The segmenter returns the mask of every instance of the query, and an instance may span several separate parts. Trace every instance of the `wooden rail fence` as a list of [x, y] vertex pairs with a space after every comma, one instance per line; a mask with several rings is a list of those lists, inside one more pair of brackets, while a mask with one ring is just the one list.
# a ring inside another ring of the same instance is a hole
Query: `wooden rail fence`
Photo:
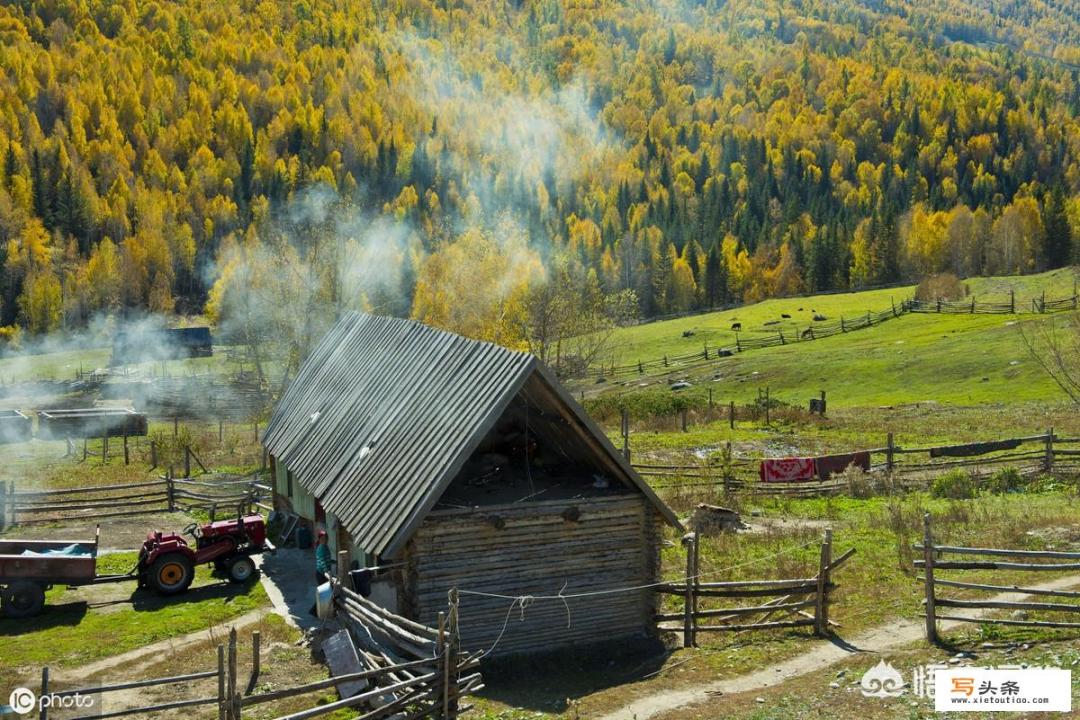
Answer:
[[[890, 432], [883, 446], [863, 450], [871, 455], [871, 473], [887, 474], [896, 488], [903, 489], [925, 488], [937, 473], [957, 468], [966, 469], [974, 475], [983, 476], [1003, 467], [1012, 467], [1024, 474], [1062, 472], [1080, 472], [1080, 439], [1056, 435], [1051, 427], [1043, 434], [943, 446], [905, 448], [896, 444]], [[659, 479], [652, 486], [658, 489], [693, 487], [723, 487], [725, 491], [754, 495], [812, 496], [844, 493], [851, 489], [845, 479], [814, 480], [788, 483], [764, 483], [758, 478], [758, 467], [763, 457], [734, 457], [728, 442], [727, 449], [718, 452], [719, 460], [704, 459], [694, 464], [635, 463], [634, 468], [643, 477]]]
[[[692, 532], [683, 537], [683, 543], [687, 550], [686, 579], [680, 582], [660, 584], [655, 590], [660, 594], [673, 595], [683, 600], [683, 608], [680, 612], [660, 613], [656, 616], [661, 630], [682, 631], [684, 648], [697, 646], [697, 633], [702, 632], [733, 632], [789, 628], [812, 627], [816, 635], [828, 635], [830, 622], [828, 616], [831, 592], [837, 587], [832, 581], [832, 573], [856, 553], [853, 548], [833, 559], [832, 530], [826, 530], [820, 549], [818, 574], [802, 578], [749, 580], [724, 582], [702, 582], [699, 564], [699, 539], [697, 533]], [[745, 600], [746, 604], [701, 608], [702, 599], [734, 601]]]
[[[937, 620], [946, 620], [1019, 626], [1059, 628], [1080, 628], [1080, 621], [1031, 620], [1026, 617], [1014, 618], [999, 618], [952, 614], [952, 610], [1002, 610], [1080, 614], [1080, 603], [1016, 601], [946, 597], [939, 595], [938, 588], [1040, 596], [1075, 600], [1080, 599], [1080, 592], [1054, 589], [1023, 587], [1001, 583], [980, 583], [937, 577], [938, 571], [999, 570], [1034, 572], [1080, 571], [1080, 552], [1043, 551], [951, 546], [934, 544], [930, 513], [924, 516], [924, 538], [921, 544], [914, 544], [914, 548], [922, 552], [922, 559], [915, 560], [914, 565], [924, 573], [917, 578], [924, 583], [924, 614], [927, 640], [935, 644], [938, 640]], [[942, 559], [948, 555], [977, 557], [982, 559]], [[945, 615], [938, 610], [943, 608], [947, 609]], [[1003, 560], [998, 558], [1014, 558], [1018, 560]]]
[[990, 314], [1015, 314], [1028, 312], [1038, 314], [1077, 310], [1080, 303], [1080, 296], [1075, 290], [1070, 297], [1048, 300], [1044, 291], [1041, 296], [1030, 300], [1030, 312], [1024, 304], [1018, 307], [1015, 294], [1010, 293], [1010, 302], [979, 302], [973, 297], [960, 301], [923, 301], [914, 299], [902, 300], [898, 306], [895, 302], [889, 308], [841, 318], [831, 322], [815, 322], [800, 330], [786, 329], [769, 330], [763, 329], [747, 336], [735, 331], [735, 343], [710, 348], [706, 342], [699, 351], [619, 364], [613, 360], [610, 365], [600, 364], [589, 368], [590, 375], [604, 377], [661, 375], [672, 370], [686, 371], [704, 366], [707, 362], [751, 350], [815, 340], [868, 328], [909, 313]]
[[[153, 714], [176, 709], [216, 704], [218, 720], [241, 720], [245, 709], [359, 682], [359, 691], [335, 701], [278, 716], [278, 720], [304, 720], [351, 708], [361, 710], [356, 720], [443, 718], [453, 720], [469, 709], [460, 700], [484, 687], [477, 669], [480, 658], [461, 654], [456, 627], [456, 616], [452, 605], [437, 629], [428, 628], [392, 614], [347, 589], [342, 579], [333, 580], [337, 613], [352, 630], [354, 639], [362, 646], [363, 669], [296, 686], [255, 693], [261, 669], [261, 633], [253, 631], [247, 683], [241, 683], [237, 631], [231, 628], [227, 644], [218, 645], [216, 668], [182, 675], [58, 690], [47, 666], [42, 669], [40, 695], [59, 699], [80, 696], [104, 697], [123, 690], [185, 685], [216, 678], [216, 693], [196, 692], [197, 688], [188, 688], [195, 697], [105, 711], [80, 717], [74, 720]], [[43, 707], [38, 717], [47, 720], [49, 707]], [[376, 634], [380, 641], [372, 642]]]
[[0, 481], [0, 529], [15, 525], [50, 524], [67, 520], [115, 518], [180, 511], [203, 510], [214, 516], [219, 509], [233, 513], [239, 506], [267, 508], [261, 501], [269, 497], [268, 486], [243, 478], [225, 478], [215, 481], [166, 477], [144, 482], [63, 489], [19, 491], [13, 481]]

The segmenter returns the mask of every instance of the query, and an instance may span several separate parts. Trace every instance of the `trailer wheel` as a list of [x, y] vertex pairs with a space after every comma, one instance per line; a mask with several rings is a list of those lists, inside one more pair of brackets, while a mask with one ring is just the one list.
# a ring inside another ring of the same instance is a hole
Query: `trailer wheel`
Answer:
[[30, 617], [40, 612], [45, 602], [45, 592], [43, 586], [33, 581], [21, 580], [10, 583], [0, 595], [0, 603], [5, 616], [15, 618]]
[[256, 572], [255, 564], [250, 557], [243, 555], [233, 557], [227, 561], [227, 570], [230, 581], [237, 583], [247, 582]]
[[160, 595], [171, 595], [184, 592], [190, 585], [194, 576], [194, 567], [192, 561], [185, 555], [178, 552], [164, 554], [156, 560], [151, 568], [149, 580], [150, 584]]

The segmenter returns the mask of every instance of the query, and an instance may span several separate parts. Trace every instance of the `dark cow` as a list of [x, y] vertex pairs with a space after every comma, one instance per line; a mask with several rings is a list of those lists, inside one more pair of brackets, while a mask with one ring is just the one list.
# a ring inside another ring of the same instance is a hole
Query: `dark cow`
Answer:
[[762, 325], [767, 326], [771, 326], [779, 324], [781, 322], [778, 320], [770, 320], [772, 321], [767, 321]]
[[691, 330], [686, 330], [682, 332], [682, 337], [687, 338], [687, 337], [691, 337], [695, 335], [695, 331]]
[[716, 353], [720, 357], [733, 357], [733, 352], [728, 349], [721, 349]]
[[826, 320], [827, 319], [824, 315], [818, 314], [813, 315], [813, 320], [818, 322], [822, 322]]
[[791, 315], [786, 313], [782, 313], [781, 316], [784, 319], [791, 319], [792, 316]]
[[742, 327], [742, 326], [741, 322], [736, 322], [731, 325], [731, 330], [734, 331], [741, 331]]

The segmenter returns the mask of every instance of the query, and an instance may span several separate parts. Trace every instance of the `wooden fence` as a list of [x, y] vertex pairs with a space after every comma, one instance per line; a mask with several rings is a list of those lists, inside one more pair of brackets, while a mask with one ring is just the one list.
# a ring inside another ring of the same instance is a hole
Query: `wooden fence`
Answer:
[[[633, 376], [661, 375], [675, 370], [684, 371], [703, 367], [710, 361], [751, 350], [816, 340], [875, 326], [908, 313], [991, 314], [1014, 314], [1028, 312], [1026, 304], [1018, 307], [1014, 293], [1010, 295], [1010, 301], [1006, 303], [978, 302], [974, 296], [969, 300], [957, 301], [936, 301], [904, 300], [898, 305], [894, 302], [889, 308], [841, 318], [831, 322], [815, 322], [797, 330], [779, 328], [775, 330], [762, 329], [748, 335], [735, 331], [735, 343], [710, 348], [706, 342], [700, 351], [619, 364], [614, 361], [609, 365], [601, 364], [588, 368], [591, 375], [606, 378]], [[1045, 292], [1038, 298], [1032, 298], [1029, 312], [1038, 314], [1077, 310], [1080, 303], [1080, 296], [1075, 292], [1069, 297], [1047, 300]]]
[[[351, 708], [361, 710], [355, 720], [376, 720], [391, 717], [413, 720], [425, 718], [455, 719], [471, 708], [460, 701], [483, 687], [478, 671], [479, 657], [461, 654], [456, 625], [456, 611], [451, 603], [438, 628], [428, 628], [392, 614], [346, 588], [344, 579], [334, 579], [335, 608], [358, 644], [363, 669], [296, 686], [255, 693], [261, 669], [261, 633], [253, 632], [250, 667], [246, 685], [241, 683], [236, 629], [230, 629], [228, 643], [217, 646], [217, 668], [183, 675], [59, 690], [54, 690], [49, 667], [42, 668], [41, 697], [105, 696], [116, 691], [182, 685], [216, 678], [216, 692], [198, 694], [194, 697], [97, 713], [74, 720], [117, 717], [140, 714], [151, 715], [169, 710], [216, 704], [218, 720], [241, 720], [246, 709], [348, 685], [359, 686], [358, 690], [339, 700], [278, 716], [278, 720], [304, 720]], [[40, 720], [47, 720], [47, 707], [40, 712]]]
[[[933, 538], [930, 513], [924, 515], [924, 542], [913, 547], [922, 552], [923, 558], [913, 563], [924, 574], [918, 577], [925, 586], [924, 612], [927, 641], [938, 642], [937, 620], [945, 620], [1018, 626], [1058, 628], [1080, 628], [1080, 621], [1071, 622], [1020, 618], [998, 618], [951, 614], [951, 610], [1010, 610], [1014, 611], [1080, 614], [1080, 603], [1017, 601], [944, 597], [937, 593], [940, 588], [1061, 598], [1075, 600], [1080, 599], [1080, 592], [1042, 588], [1032, 588], [1002, 583], [978, 583], [938, 577], [937, 573], [942, 571], [995, 570], [1034, 572], [1080, 571], [1080, 552], [1041, 551], [936, 545]], [[969, 556], [967, 559], [949, 560], [941, 558], [948, 555]], [[998, 558], [1016, 558], [1020, 560], [1002, 560]], [[988, 559], [971, 560], [970, 556]], [[945, 615], [938, 611], [943, 608], [947, 609]]]
[[[832, 573], [854, 554], [855, 550], [851, 549], [834, 559], [832, 552], [832, 531], [827, 529], [821, 545], [818, 573], [814, 577], [799, 578], [750, 580], [726, 582], [702, 582], [699, 564], [699, 540], [696, 532], [689, 533], [682, 539], [687, 551], [686, 577], [682, 582], [660, 584], [655, 590], [660, 594], [673, 595], [682, 599], [684, 608], [679, 612], [657, 614], [660, 630], [682, 631], [684, 647], [696, 647], [698, 632], [730, 632], [811, 627], [818, 636], [828, 635], [830, 622], [828, 616], [830, 593], [837, 587], [832, 581]], [[702, 599], [731, 601], [745, 600], [747, 604], [701, 607]]]
[[268, 506], [260, 502], [268, 496], [267, 487], [250, 479], [229, 477], [214, 481], [164, 476], [146, 482], [63, 489], [20, 491], [14, 482], [0, 481], [0, 529], [15, 525], [49, 524], [72, 520], [128, 517], [179, 511], [205, 510], [213, 517], [220, 510], [231, 514], [241, 506], [249, 507], [256, 505], [264, 509]]
[[[891, 433], [887, 435], [884, 446], [857, 451], [871, 454], [871, 475], [888, 476], [891, 486], [897, 489], [924, 489], [939, 472], [960, 468], [980, 477], [1004, 467], [1015, 468], [1023, 474], [1062, 472], [1080, 472], [1080, 439], [1056, 435], [1052, 428], [1042, 434], [944, 446], [904, 448], [896, 444]], [[657, 489], [692, 487], [723, 487], [725, 491], [754, 495], [812, 496], [844, 493], [851, 489], [847, 480], [833, 475], [829, 479], [787, 483], [766, 483], [759, 480], [758, 469], [763, 457], [734, 457], [729, 442], [726, 449], [718, 452], [719, 460], [704, 459], [694, 464], [635, 463], [634, 467], [641, 476], [661, 480], [652, 484]]]

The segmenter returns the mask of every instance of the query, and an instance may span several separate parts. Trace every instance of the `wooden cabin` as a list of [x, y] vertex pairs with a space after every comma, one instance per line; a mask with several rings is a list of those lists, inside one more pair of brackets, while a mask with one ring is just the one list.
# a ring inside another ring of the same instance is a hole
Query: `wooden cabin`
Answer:
[[676, 517], [652, 492], [598, 428], [535, 357], [400, 319], [350, 313], [318, 344], [274, 412], [264, 440], [272, 461], [276, 507], [328, 531], [332, 550], [348, 549], [355, 563], [374, 569], [370, 598], [394, 612], [430, 626], [446, 608], [450, 588], [460, 590], [460, 636], [465, 648], [487, 650], [497, 643], [495, 654], [534, 652], [655, 636], [655, 594], [649, 589], [627, 590], [657, 581], [663, 523], [679, 527]]

